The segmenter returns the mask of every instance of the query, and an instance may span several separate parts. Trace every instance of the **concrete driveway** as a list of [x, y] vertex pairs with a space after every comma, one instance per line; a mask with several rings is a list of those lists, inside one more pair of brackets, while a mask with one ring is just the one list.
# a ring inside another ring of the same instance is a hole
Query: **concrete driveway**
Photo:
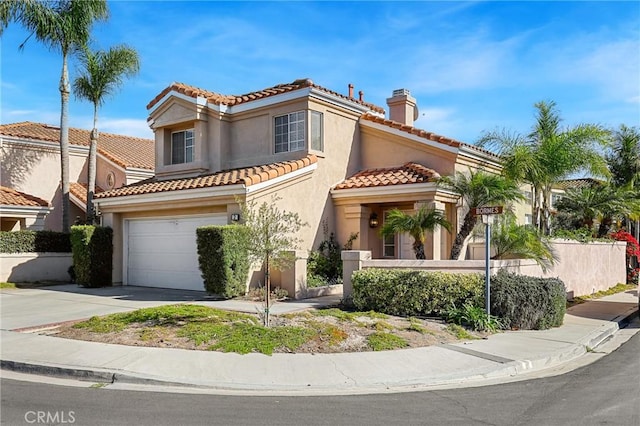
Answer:
[[[4, 330], [12, 330], [39, 326], [133, 310], [141, 308], [180, 303], [194, 303], [224, 309], [254, 313], [262, 309], [262, 303], [244, 300], [216, 300], [208, 296], [206, 292], [129, 286], [119, 286], [100, 288], [85, 288], [71, 284], [27, 289], [7, 289], [0, 291], [0, 328]], [[322, 298], [291, 301], [276, 303], [270, 311], [275, 314], [297, 311], [315, 307], [320, 307], [339, 302], [341, 296], [327, 296]]]

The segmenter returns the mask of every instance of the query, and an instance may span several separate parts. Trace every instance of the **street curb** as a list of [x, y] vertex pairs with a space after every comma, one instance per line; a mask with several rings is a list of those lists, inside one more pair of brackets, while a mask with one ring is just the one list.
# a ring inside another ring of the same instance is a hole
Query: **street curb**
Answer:
[[96, 368], [76, 368], [68, 366], [7, 360], [0, 360], [0, 369], [14, 372], [63, 378], [88, 382], [112, 384], [118, 383], [145, 386], [158, 386], [182, 388], [203, 389], [232, 393], [246, 393], [270, 391], [280, 394], [301, 395], [316, 395], [339, 394], [343, 395], [388, 392], [405, 392], [434, 389], [438, 387], [456, 385], [460, 387], [479, 386], [483, 380], [493, 380], [505, 377], [512, 377], [557, 366], [582, 356], [606, 341], [618, 331], [628, 325], [634, 318], [640, 315], [637, 307], [619, 317], [603, 330], [592, 337], [584, 344], [576, 343], [565, 349], [549, 356], [511, 361], [491, 371], [469, 371], [466, 377], [435, 378], [430, 381], [425, 377], [419, 382], [373, 383], [360, 387], [356, 386], [340, 387], [291, 387], [287, 388], [273, 384], [269, 386], [235, 383], [195, 383], [177, 382], [150, 375], [140, 375]]

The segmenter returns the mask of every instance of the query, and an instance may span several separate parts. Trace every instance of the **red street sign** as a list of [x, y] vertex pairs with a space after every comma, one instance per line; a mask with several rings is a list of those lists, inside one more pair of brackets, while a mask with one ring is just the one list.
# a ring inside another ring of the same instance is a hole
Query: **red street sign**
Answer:
[[477, 216], [484, 215], [491, 215], [502, 214], [503, 212], [503, 206], [488, 206], [484, 207], [481, 207], [475, 208], [474, 214]]

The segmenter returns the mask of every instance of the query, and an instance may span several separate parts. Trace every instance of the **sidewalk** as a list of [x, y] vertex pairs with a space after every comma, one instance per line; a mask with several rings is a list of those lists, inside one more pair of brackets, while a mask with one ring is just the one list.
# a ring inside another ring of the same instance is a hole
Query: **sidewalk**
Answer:
[[[611, 336], [632, 317], [638, 314], [638, 296], [634, 290], [574, 306], [567, 312], [563, 327], [542, 331], [510, 331], [492, 335], [488, 339], [414, 349], [392, 351], [331, 354], [276, 354], [269, 356], [258, 354], [243, 355], [228, 353], [125, 346], [63, 339], [44, 335], [7, 330], [3, 323], [1, 334], [2, 369], [84, 379], [97, 382], [183, 386], [229, 391], [273, 391], [286, 394], [345, 394], [420, 389], [445, 385], [467, 385], [490, 379], [506, 378], [558, 366], [591, 351]], [[324, 304], [320, 298], [314, 301], [297, 304], [278, 304], [283, 311], [300, 309]], [[227, 308], [252, 309], [250, 305], [235, 305], [227, 302]], [[211, 306], [221, 302], [198, 301]]]

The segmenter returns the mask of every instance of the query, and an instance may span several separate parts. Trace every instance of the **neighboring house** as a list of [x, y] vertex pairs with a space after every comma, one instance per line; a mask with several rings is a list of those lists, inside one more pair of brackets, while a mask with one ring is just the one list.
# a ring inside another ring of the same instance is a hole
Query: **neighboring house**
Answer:
[[43, 230], [45, 218], [50, 212], [51, 208], [48, 202], [39, 198], [4, 186], [0, 186], [0, 231], [12, 231], [24, 229], [39, 230]]
[[[500, 171], [499, 158], [492, 153], [452, 139], [415, 128], [413, 124], [418, 112], [415, 100], [406, 89], [396, 90], [388, 100], [389, 118], [385, 117], [384, 109], [354, 97], [351, 84], [347, 96], [322, 87], [307, 78], [238, 96], [224, 95], [179, 83], [170, 84], [148, 104], [149, 123], [155, 134], [156, 153], [155, 176], [147, 180], [97, 194], [96, 201], [104, 224], [114, 228], [114, 283], [202, 290], [203, 286], [198, 266], [195, 239], [195, 227], [208, 224], [229, 224], [239, 211], [238, 201], [270, 202], [275, 193], [282, 199], [277, 203], [281, 209], [298, 213], [309, 226], [300, 231], [303, 252], [316, 248], [324, 238], [323, 223], [344, 243], [352, 232], [359, 233], [353, 249], [371, 250], [375, 258], [413, 258], [410, 239], [403, 235], [381, 239], [375, 223], [383, 224], [386, 213], [393, 208], [412, 211], [424, 204], [440, 209], [456, 227], [463, 213], [456, 197], [435, 185], [434, 178], [478, 167]], [[426, 245], [427, 259], [447, 259], [454, 235], [442, 230], [430, 235]]]
[[[0, 180], [2, 186], [20, 192], [25, 196], [39, 199], [49, 206], [47, 212], [42, 208], [37, 215], [37, 220], [32, 219], [34, 213], [26, 210], [24, 202], [13, 199], [17, 207], [1, 207], [2, 230], [37, 229], [60, 230], [62, 225], [61, 209], [59, 127], [30, 122], [0, 125]], [[133, 183], [153, 176], [155, 159], [153, 140], [110, 134], [101, 132], [99, 136], [97, 160], [96, 192]], [[70, 150], [70, 204], [69, 221], [72, 225], [78, 217], [84, 220], [85, 214], [87, 190], [87, 161], [90, 131], [70, 128], [69, 132]]]

